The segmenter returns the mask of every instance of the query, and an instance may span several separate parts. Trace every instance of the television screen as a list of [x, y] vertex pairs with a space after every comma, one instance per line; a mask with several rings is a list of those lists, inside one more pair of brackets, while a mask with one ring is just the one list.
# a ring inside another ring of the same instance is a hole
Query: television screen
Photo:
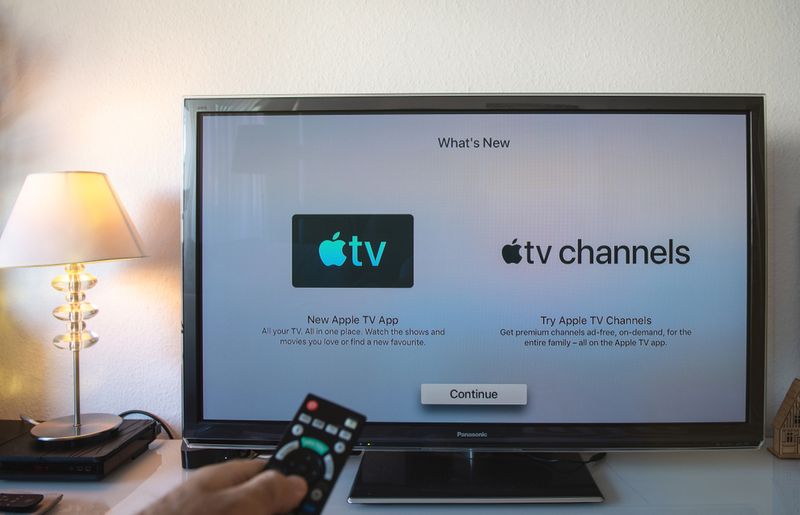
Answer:
[[430, 448], [466, 445], [530, 448], [582, 448], [758, 445], [762, 435], [764, 338], [763, 99], [756, 97], [368, 97], [187, 100], [185, 231], [186, 436], [274, 442], [306, 393], [312, 391], [368, 415], [370, 422], [360, 444]]

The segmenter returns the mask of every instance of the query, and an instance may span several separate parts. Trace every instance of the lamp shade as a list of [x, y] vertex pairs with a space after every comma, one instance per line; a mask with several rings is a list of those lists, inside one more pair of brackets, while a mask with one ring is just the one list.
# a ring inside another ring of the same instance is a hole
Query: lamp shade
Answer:
[[143, 257], [144, 253], [140, 236], [114, 191], [106, 175], [98, 172], [78, 171], [31, 174], [27, 176], [0, 239], [0, 267], [44, 266]]

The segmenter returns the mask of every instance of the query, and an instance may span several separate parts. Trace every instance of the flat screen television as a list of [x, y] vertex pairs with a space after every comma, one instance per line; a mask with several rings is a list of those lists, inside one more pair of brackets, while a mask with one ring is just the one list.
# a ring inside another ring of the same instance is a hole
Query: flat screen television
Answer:
[[305, 394], [311, 391], [369, 416], [358, 449], [409, 451], [563, 451], [755, 447], [763, 438], [765, 342], [765, 196], [764, 101], [762, 96], [443, 95], [237, 98], [194, 98], [185, 100], [185, 183], [183, 205], [184, 438], [189, 446], [268, 448], [275, 445]]

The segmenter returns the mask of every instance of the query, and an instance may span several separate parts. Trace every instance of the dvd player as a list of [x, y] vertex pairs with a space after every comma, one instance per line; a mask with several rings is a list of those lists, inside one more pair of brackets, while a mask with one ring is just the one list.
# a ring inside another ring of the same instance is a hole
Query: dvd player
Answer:
[[32, 480], [89, 481], [102, 479], [118, 467], [142, 454], [161, 430], [156, 423], [149, 420], [125, 420], [118, 429], [104, 436], [87, 442], [53, 443], [38, 442], [30, 433], [30, 426], [22, 422], [5, 420], [0, 422], [0, 479], [11, 480]]

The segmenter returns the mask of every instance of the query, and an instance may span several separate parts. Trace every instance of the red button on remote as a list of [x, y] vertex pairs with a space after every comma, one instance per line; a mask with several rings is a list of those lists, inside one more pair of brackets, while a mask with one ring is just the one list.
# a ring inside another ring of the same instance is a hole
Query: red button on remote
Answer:
[[317, 410], [318, 406], [318, 404], [316, 400], [309, 400], [306, 404], [306, 409], [309, 411], [313, 411]]

